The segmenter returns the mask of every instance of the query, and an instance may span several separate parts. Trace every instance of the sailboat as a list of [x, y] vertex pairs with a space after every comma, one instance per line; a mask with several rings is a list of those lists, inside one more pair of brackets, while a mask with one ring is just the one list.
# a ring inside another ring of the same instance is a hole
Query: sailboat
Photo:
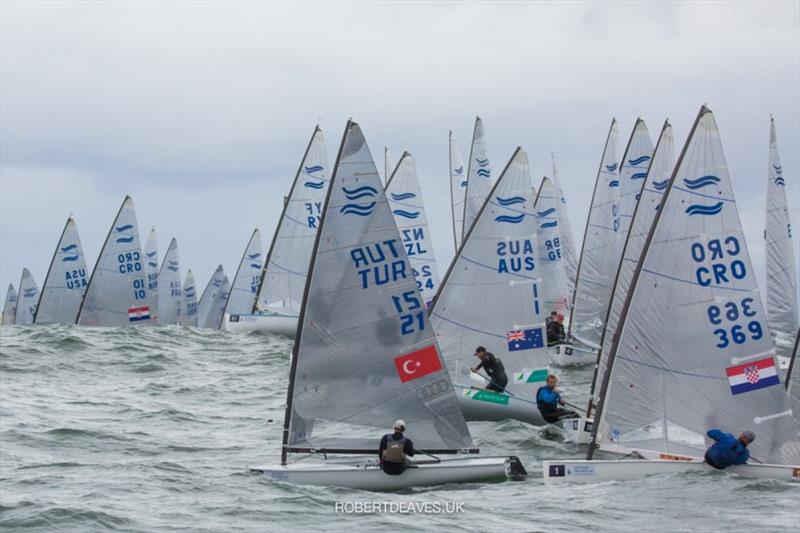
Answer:
[[787, 350], [791, 345], [792, 337], [798, 326], [797, 276], [792, 238], [791, 218], [789, 214], [785, 190], [785, 178], [778, 150], [774, 119], [770, 116], [770, 130], [769, 161], [767, 177], [767, 197], [765, 238], [766, 248], [766, 300], [768, 320], [774, 335], [779, 354], [788, 355]]
[[[538, 425], [546, 424], [535, 403], [536, 392], [544, 383], [548, 374], [548, 353], [544, 326], [542, 284], [540, 277], [541, 264], [537, 256], [537, 220], [534, 214], [530, 172], [526, 151], [518, 147], [489, 195], [443, 279], [430, 311], [430, 319], [467, 420], [498, 420], [512, 418]], [[483, 346], [502, 360], [509, 379], [505, 394], [484, 390], [486, 381], [477, 382], [469, 370], [479, 363], [474, 354], [477, 346]]]
[[[157, 236], [155, 228], [151, 228], [144, 250], [144, 265], [147, 281], [147, 287], [153, 302], [158, 302], [158, 282], [159, 264], [157, 242]], [[151, 311], [151, 319], [154, 323], [158, 323], [158, 310], [156, 305]]]
[[[635, 478], [654, 473], [712, 469], [701, 460], [707, 447], [705, 432], [715, 427], [731, 433], [752, 428], [758, 438], [747, 448], [758, 463], [730, 467], [725, 470], [746, 476], [792, 480], [800, 477], [800, 445], [797, 441], [799, 426], [776, 370], [775, 351], [748, 253], [714, 115], [703, 105], [686, 142], [645, 243], [620, 318], [600, 391], [587, 461], [544, 461], [544, 475], [547, 482], [580, 482]], [[595, 450], [643, 457], [650, 460], [592, 460]]]
[[151, 313], [155, 306], [155, 300], [147, 285], [133, 200], [126, 196], [110, 229], [89, 281], [76, 321], [78, 325], [95, 326], [126, 326], [152, 323]]
[[454, 138], [452, 130], [449, 133], [449, 158], [450, 188], [455, 250], [457, 252], [462, 242], [464, 221], [463, 223], [466, 196], [467, 176], [461, 153]]
[[262, 256], [262, 247], [260, 231], [256, 228], [253, 232], [240, 261], [223, 312], [223, 319], [220, 329], [227, 330], [228, 324], [238, 322], [239, 315], [251, 312], [256, 302], [262, 275], [262, 270], [264, 266]]
[[14, 325], [16, 316], [17, 302], [17, 293], [13, 284], [9, 284], [6, 295], [6, 298], [4, 304], [1, 325]]
[[415, 277], [423, 299], [424, 305], [428, 307], [438, 288], [439, 277], [422, 195], [413, 158], [408, 152], [404, 152], [386, 184], [385, 191], [387, 198]]
[[188, 269], [186, 277], [182, 287], [182, 294], [183, 300], [181, 309], [182, 313], [179, 322], [182, 326], [197, 327], [198, 323], [198, 309], [197, 296], [194, 277], [190, 268]]
[[616, 153], [617, 123], [614, 118], [610, 127], [597, 176], [590, 209], [587, 221], [577, 274], [575, 289], [572, 298], [568, 334], [568, 340], [574, 340], [588, 348], [599, 349], [603, 328], [603, 321], [606, 315], [610, 299], [614, 275], [617, 265], [615, 260], [618, 244], [618, 233], [620, 221], [618, 216], [619, 186], [619, 161]]
[[290, 337], [295, 337], [308, 266], [327, 190], [328, 181], [328, 163], [325, 140], [321, 129], [317, 126], [314, 130], [294, 180], [269, 249], [259, 283], [254, 307], [245, 313], [231, 314], [226, 317], [223, 328], [229, 331], [265, 331]]
[[61, 234], [42, 287], [41, 294], [35, 319], [36, 324], [60, 323], [65, 324], [74, 324], [86, 289], [88, 285], [88, 274], [84, 255], [76, 224], [73, 218], [69, 217]]
[[23, 268], [22, 275], [19, 287], [20, 287], [14, 324], [19, 325], [29, 325], [34, 323], [36, 313], [39, 299], [39, 290], [31, 273], [27, 268]]
[[222, 299], [218, 296], [222, 291], [225, 275], [222, 265], [218, 265], [202, 294], [198, 304], [197, 325], [200, 328], [209, 328], [218, 329], [224, 305], [224, 300], [218, 305], [220, 319], [216, 319], [215, 305]]
[[[525, 475], [520, 462], [514, 457], [462, 457], [442, 460], [436, 456], [447, 454], [470, 454], [476, 451], [443, 363], [375, 165], [358, 124], [348, 121], [334, 168], [321, 225], [312, 256], [290, 374], [283, 437], [281, 465], [250, 468], [275, 480], [298, 484], [326, 485], [368, 490], [391, 490], [428, 485], [498, 480]], [[398, 417], [406, 421], [406, 436], [414, 441], [419, 455], [430, 455], [430, 460], [419, 461], [400, 475], [386, 475], [375, 460], [379, 439]], [[290, 454], [305, 454], [292, 464], [288, 461]], [[356, 455], [350, 459], [334, 460], [329, 456]], [[327, 459], [311, 462], [309, 454]], [[346, 306], [347, 312], [336, 312]]]
[[170, 243], [161, 265], [158, 275], [159, 288], [157, 300], [158, 306], [158, 322], [162, 325], [172, 325], [177, 324], [181, 316], [182, 291], [178, 245], [174, 237]]
[[493, 185], [491, 164], [489, 159], [487, 142], [482, 119], [476, 116], [474, 128], [468, 168], [466, 189], [465, 194], [462, 234], [463, 238], [469, 232]]
[[555, 157], [551, 153], [553, 175], [552, 180], [554, 188], [561, 201], [557, 204], [559, 225], [561, 229], [560, 234], [561, 241], [562, 259], [567, 278], [569, 295], [574, 293], [578, 264], [578, 256], [576, 248], [565, 197], [555, 162]]

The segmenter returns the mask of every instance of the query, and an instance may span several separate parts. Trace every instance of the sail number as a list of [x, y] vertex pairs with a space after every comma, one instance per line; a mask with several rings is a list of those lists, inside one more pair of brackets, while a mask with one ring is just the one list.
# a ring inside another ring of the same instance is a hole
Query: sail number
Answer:
[[416, 291], [407, 291], [402, 293], [402, 298], [397, 296], [391, 296], [392, 300], [401, 320], [401, 334], [405, 335], [424, 330], [425, 326], [425, 313], [419, 300], [416, 295]]
[[304, 205], [307, 212], [307, 216], [306, 216], [308, 228], [317, 229], [319, 225], [321, 214], [322, 202], [305, 202]]
[[712, 331], [718, 340], [716, 347], [721, 349], [729, 346], [731, 342], [735, 344], [742, 344], [749, 340], [760, 340], [763, 336], [763, 329], [761, 323], [756, 319], [757, 311], [753, 308], [754, 298], [747, 297], [738, 302], [734, 301], [728, 301], [721, 305], [711, 304], [707, 309], [707, 315], [710, 323], [715, 326], [720, 326]]
[[143, 279], [139, 278], [133, 280], [133, 288], [134, 298], [137, 300], [144, 300], [146, 297], [146, 292], [144, 287], [145, 283]]
[[142, 265], [140, 259], [140, 253], [136, 251], [130, 252], [118, 254], [117, 258], [118, 260], [118, 271], [123, 274], [142, 271]]
[[691, 244], [691, 256], [694, 261], [703, 265], [696, 268], [696, 281], [700, 286], [722, 285], [730, 283], [734, 280], [743, 280], [747, 275], [747, 270], [744, 262], [737, 257], [743, 250], [736, 236], [729, 236], [723, 239], [711, 239], [707, 243], [695, 242]]
[[498, 258], [498, 262], [497, 273], [514, 273], [526, 271], [529, 272], [535, 270], [535, 249], [534, 242], [529, 239], [511, 239], [497, 242], [496, 249], [496, 254]]
[[557, 236], [556, 238], [545, 240], [544, 242], [545, 246], [545, 250], [547, 255], [548, 260], [553, 261], [560, 260], [562, 257], [560, 242], [560, 240]]

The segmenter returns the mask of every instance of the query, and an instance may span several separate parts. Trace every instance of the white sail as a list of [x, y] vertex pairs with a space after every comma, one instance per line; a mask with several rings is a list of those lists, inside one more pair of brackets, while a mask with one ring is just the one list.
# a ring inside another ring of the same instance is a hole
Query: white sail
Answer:
[[767, 275], [766, 280], [766, 298], [768, 318], [771, 327], [775, 333], [785, 337], [787, 344], [793, 336], [798, 326], [797, 276], [792, 239], [792, 231], [785, 190], [785, 179], [778, 151], [774, 120], [771, 116], [770, 127], [769, 162], [767, 177], [767, 209], [765, 234]]
[[215, 322], [213, 321], [216, 316], [215, 307], [220, 308], [218, 313], [220, 317], [224, 306], [224, 301], [221, 302], [219, 295], [222, 291], [225, 277], [223, 266], [219, 264], [204, 290], [198, 303], [197, 322], [198, 327], [218, 329], [219, 319]]
[[[645, 174], [640, 200], [637, 202], [631, 218], [630, 227], [623, 248], [623, 252], [618, 269], [602, 340], [602, 346], [592, 385], [592, 394], [597, 390], [597, 376], [604, 376], [613, 338], [619, 324], [619, 317], [626, 300], [634, 273], [652, 225], [673, 172], [674, 160], [674, 142], [671, 124], [665, 122], [655, 151], [652, 156], [652, 162]], [[591, 403], [596, 404], [596, 396]]]
[[563, 190], [555, 163], [555, 159], [551, 153], [553, 169], [553, 185], [555, 189], [560, 197], [560, 201], [558, 205], [558, 214], [559, 224], [561, 229], [560, 233], [561, 239], [562, 257], [568, 283], [568, 289], [571, 296], [574, 292], [578, 266], [578, 255], [576, 246], [567, 208], [565, 196]]
[[489, 160], [487, 142], [481, 117], [476, 117], [473, 135], [469, 162], [465, 195], [464, 212], [462, 232], [462, 238], [468, 233], [493, 185], [491, 164]]
[[232, 315], [249, 313], [253, 310], [260, 283], [263, 264], [262, 244], [259, 230], [255, 229], [248, 243], [237, 269], [227, 302], [223, 313]]
[[330, 452], [373, 453], [380, 436], [398, 417], [406, 421], [409, 436], [419, 449], [445, 451], [472, 447], [472, 441], [443, 364], [413, 276], [373, 160], [358, 124], [348, 122], [338, 155], [308, 277], [308, 285], [293, 353], [284, 433], [283, 464], [287, 453], [325, 449]]
[[183, 302], [181, 307], [182, 311], [179, 321], [180, 325], [191, 327], [197, 327], [198, 323], [198, 310], [197, 295], [194, 277], [191, 270], [189, 268], [182, 289], [182, 294]]
[[2, 320], [1, 325], [14, 325], [16, 317], [17, 301], [17, 293], [13, 284], [9, 284], [3, 309]]
[[161, 265], [161, 268], [158, 275], [159, 288], [157, 300], [158, 304], [158, 323], [162, 325], [170, 325], [177, 324], [181, 317], [182, 290], [179, 255], [177, 241], [173, 238], [170, 243]]
[[88, 273], [84, 255], [76, 224], [72, 217], [69, 217], [62, 232], [49, 267], [41, 292], [35, 323], [40, 324], [55, 323], [74, 324], [86, 289], [88, 285]]
[[147, 285], [133, 200], [127, 195], [112, 225], [90, 279], [78, 316], [77, 323], [81, 325], [94, 326], [124, 326], [151, 323], [151, 313], [155, 306], [155, 301]]
[[[619, 198], [617, 208], [617, 216], [619, 223], [617, 234], [617, 250], [614, 259], [618, 263], [621, 256], [634, 213], [638, 204], [653, 154], [654, 148], [645, 122], [639, 117], [636, 122], [620, 164], [619, 178]], [[616, 265], [613, 274], [619, 269]]]
[[464, 165], [461, 153], [454, 138], [453, 132], [449, 131], [449, 158], [450, 186], [453, 228], [455, 248], [456, 253], [461, 245], [463, 233], [464, 221], [464, 209], [466, 195], [467, 179], [467, 170]]
[[438, 289], [439, 279], [425, 208], [414, 162], [411, 154], [405, 151], [386, 184], [385, 192], [410, 263], [424, 302], [427, 307]]
[[[797, 418], [793, 417], [787, 393], [780, 381], [768, 325], [749, 256], [714, 115], [703, 106], [690, 133], [644, 247], [620, 321], [619, 336], [614, 342], [600, 395], [592, 444], [702, 458], [708, 443], [705, 433], [714, 427], [733, 434], [746, 429], [754, 431], [758, 438], [748, 447], [753, 457], [765, 463], [800, 465]], [[590, 445], [589, 459], [595, 447]]]
[[590, 210], [588, 216], [578, 268], [575, 291], [572, 298], [571, 312], [568, 335], [591, 347], [598, 348], [603, 329], [603, 324], [610, 300], [614, 276], [618, 265], [617, 257], [619, 228], [620, 221], [618, 215], [619, 186], [618, 161], [616, 152], [617, 122], [612, 120], [597, 176]]
[[321, 129], [315, 128], [293, 183], [281, 217], [270, 247], [260, 283], [255, 307], [255, 311], [265, 311], [271, 309], [299, 313], [305, 287], [308, 267], [321, 215], [329, 181], [328, 174], [328, 163], [325, 140]]
[[24, 268], [22, 274], [19, 293], [14, 324], [19, 325], [29, 325], [33, 323], [36, 314], [39, 297], [39, 291], [36, 283], [28, 269]]
[[490, 194], [443, 280], [430, 312], [431, 319], [442, 353], [455, 381], [479, 362], [474, 355], [476, 346], [483, 346], [501, 359], [509, 378], [507, 389], [516, 396], [530, 400], [535, 399], [535, 393], [546, 377], [549, 357], [546, 347], [546, 335], [543, 322], [541, 268], [537, 256], [537, 220], [534, 214], [530, 171], [526, 152], [518, 147]]
[[387, 183], [391, 176], [393, 172], [395, 167], [395, 163], [391, 155], [390, 151], [388, 147], [384, 147], [384, 183]]
[[[151, 228], [144, 250], [144, 266], [147, 279], [147, 286], [153, 302], [158, 302], [158, 281], [159, 263], [157, 241], [157, 236], [155, 228]], [[154, 322], [158, 321], [158, 309], [151, 309], [151, 318]]]
[[545, 177], [542, 181], [536, 198], [535, 205], [538, 242], [538, 255], [540, 267], [540, 277], [542, 281], [542, 307], [546, 317], [553, 311], [563, 315], [568, 315], [569, 300], [572, 294], [565, 264], [564, 253], [564, 241], [562, 237], [562, 228], [559, 206], [561, 202], [561, 196], [551, 180]]

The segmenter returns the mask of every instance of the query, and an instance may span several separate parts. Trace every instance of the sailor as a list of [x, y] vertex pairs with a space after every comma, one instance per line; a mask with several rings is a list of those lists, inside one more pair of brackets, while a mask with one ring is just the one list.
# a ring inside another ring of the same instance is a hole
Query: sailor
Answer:
[[549, 375], [546, 381], [546, 385], [539, 388], [536, 395], [536, 403], [543, 417], [547, 422], [552, 423], [565, 418], [575, 418], [579, 415], [573, 411], [561, 408], [565, 403], [560, 394], [556, 389], [557, 379], [556, 375]]
[[565, 339], [565, 330], [563, 324], [563, 315], [559, 314], [552, 320], [551, 320], [547, 326], [547, 336], [548, 346], [564, 343]]
[[558, 314], [556, 311], [552, 311], [549, 316], [549, 317], [546, 318], [546, 329], [550, 329], [549, 328], [550, 323], [556, 320]]
[[750, 456], [747, 446], [755, 440], [755, 434], [751, 431], [743, 431], [737, 439], [733, 434], [723, 432], [718, 429], [712, 429], [707, 432], [707, 436], [716, 442], [709, 447], [705, 454], [705, 462], [714, 468], [721, 470], [727, 468], [728, 466], [746, 464]]
[[407, 457], [415, 454], [412, 441], [403, 435], [405, 428], [405, 422], [402, 420], [397, 420], [394, 424], [392, 433], [387, 434], [383, 436], [380, 442], [379, 450], [380, 466], [385, 473], [392, 475], [398, 475], [403, 473], [410, 463]]
[[503, 364], [495, 355], [488, 351], [482, 346], [478, 346], [473, 354], [481, 360], [477, 367], [470, 368], [471, 372], [475, 373], [484, 368], [490, 379], [486, 389], [500, 393], [504, 392], [508, 381]]

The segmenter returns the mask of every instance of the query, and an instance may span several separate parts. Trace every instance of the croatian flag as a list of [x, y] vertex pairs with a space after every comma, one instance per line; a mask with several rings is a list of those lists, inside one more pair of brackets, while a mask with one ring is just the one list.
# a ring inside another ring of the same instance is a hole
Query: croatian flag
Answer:
[[150, 313], [149, 306], [143, 306], [141, 307], [132, 307], [128, 309], [128, 313], [129, 321], [132, 322], [150, 319]]
[[726, 368], [726, 372], [729, 382], [732, 394], [734, 395], [774, 385], [779, 385], [780, 381], [773, 357], [767, 358], [746, 363], [732, 367]]
[[539, 348], [544, 347], [544, 337], [542, 332], [542, 328], [534, 328], [536, 329], [513, 330], [506, 333], [506, 337], [509, 351], [515, 351]]

